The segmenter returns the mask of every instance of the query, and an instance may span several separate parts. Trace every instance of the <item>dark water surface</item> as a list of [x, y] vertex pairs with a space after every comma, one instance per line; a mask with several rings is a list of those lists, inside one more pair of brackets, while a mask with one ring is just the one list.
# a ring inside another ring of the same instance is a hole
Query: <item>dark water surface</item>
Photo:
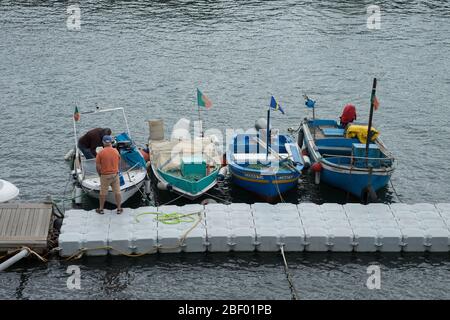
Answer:
[[[196, 119], [195, 88], [200, 87], [213, 101], [213, 109], [203, 113], [207, 128], [250, 128], [257, 117], [264, 116], [271, 95], [276, 95], [287, 115], [274, 114], [274, 126], [283, 131], [298, 124], [309, 113], [303, 106], [301, 94], [306, 93], [317, 99], [317, 116], [337, 118], [345, 102], [357, 105], [359, 120], [367, 119], [372, 77], [378, 77], [380, 108], [375, 114], [375, 126], [398, 159], [398, 167], [392, 181], [403, 202], [449, 202], [450, 163], [447, 151], [450, 147], [449, 105], [450, 97], [450, 4], [445, 1], [378, 1], [382, 9], [380, 30], [368, 30], [366, 8], [372, 1], [81, 1], [81, 31], [69, 31], [66, 26], [66, 1], [0, 1], [0, 177], [17, 184], [23, 201], [40, 201], [48, 194], [62, 198], [70, 170], [62, 158], [73, 144], [72, 115], [76, 101], [82, 111], [92, 110], [95, 105], [125, 107], [133, 136], [139, 144], [144, 144], [148, 134], [146, 119], [164, 118], [167, 131], [180, 116]], [[0, 276], [0, 298], [36, 299], [45, 298], [247, 298], [290, 299], [280, 255], [211, 255], [152, 256], [138, 259], [112, 258], [88, 258], [73, 263], [82, 266], [82, 290], [72, 291], [65, 287], [67, 263], [52, 260], [48, 265], [21, 263]], [[450, 255], [352, 255], [288, 254], [288, 261], [301, 298], [450, 298]], [[305, 177], [298, 189], [285, 197], [287, 201], [339, 202], [358, 201], [331, 187], [313, 185], [311, 177]], [[226, 183], [213, 191], [213, 195], [235, 202], [254, 202], [252, 196]], [[368, 290], [365, 286], [367, 265], [380, 264], [382, 272], [382, 290]], [[88, 120], [83, 116], [79, 126], [117, 124], [116, 119]], [[400, 201], [390, 186], [380, 193], [382, 202]], [[159, 203], [172, 199], [164, 195], [154, 194]], [[138, 196], [128, 205], [136, 206], [141, 203]]]

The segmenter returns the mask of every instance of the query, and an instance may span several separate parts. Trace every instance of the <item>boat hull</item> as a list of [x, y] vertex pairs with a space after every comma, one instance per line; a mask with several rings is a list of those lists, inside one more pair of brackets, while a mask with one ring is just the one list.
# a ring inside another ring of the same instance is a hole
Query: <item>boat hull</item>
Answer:
[[217, 184], [217, 178], [219, 170], [217, 170], [207, 176], [196, 182], [192, 182], [182, 179], [173, 176], [165, 173], [152, 166], [152, 171], [157, 180], [165, 185], [170, 185], [170, 192], [174, 192], [178, 194], [182, 195], [186, 198], [193, 200], [198, 198], [207, 192]]
[[[140, 168], [131, 171], [127, 173], [123, 173], [124, 184], [120, 186], [121, 196], [121, 205], [125, 202], [140, 190], [144, 182], [147, 175], [146, 169]], [[82, 189], [85, 194], [92, 198], [99, 199], [100, 191], [100, 177], [92, 175], [86, 178], [86, 171], [83, 172], [83, 168], [80, 159], [75, 158], [74, 167], [76, 174], [75, 181]], [[106, 202], [116, 205], [115, 197], [110, 186], [106, 198]], [[79, 149], [76, 154], [80, 154]]]
[[16, 186], [11, 183], [7, 181], [3, 180], [0, 179], [0, 203], [11, 201], [19, 195], [19, 190]]
[[[323, 170], [322, 170], [320, 179], [325, 183], [350, 193], [357, 197], [362, 198], [365, 191], [369, 185], [369, 173], [360, 173], [356, 174], [351, 172], [350, 170], [346, 171], [337, 171], [336, 169], [328, 168], [323, 165]], [[391, 176], [386, 174], [382, 175], [376, 174], [372, 174], [370, 178], [370, 186], [375, 192], [386, 186], [389, 182]]]
[[269, 146], [260, 138], [259, 133], [255, 134], [238, 134], [234, 136], [233, 141], [228, 147], [227, 156], [227, 162], [232, 178], [232, 183], [253, 193], [267, 201], [271, 202], [281, 198], [282, 194], [296, 187], [303, 168], [303, 162], [301, 158], [299, 148], [290, 135], [271, 135], [270, 140], [271, 142]]
[[[121, 204], [123, 204], [135, 194], [137, 193], [142, 186], [144, 182], [144, 180], [142, 180], [142, 181], [130, 187], [123, 189], [121, 189]], [[93, 198], [98, 199], [100, 194], [99, 190], [94, 189], [90, 189], [84, 186], [82, 186], [82, 188], [85, 194]], [[111, 204], [116, 205], [115, 197], [112, 191], [108, 191], [106, 198], [106, 202], [110, 203]]]
[[245, 189], [261, 197], [266, 200], [273, 200], [279, 198], [280, 195], [296, 187], [300, 176], [300, 174], [296, 172], [284, 174], [269, 175], [250, 173], [248, 173], [232, 165], [229, 165], [233, 183], [240, 187]]

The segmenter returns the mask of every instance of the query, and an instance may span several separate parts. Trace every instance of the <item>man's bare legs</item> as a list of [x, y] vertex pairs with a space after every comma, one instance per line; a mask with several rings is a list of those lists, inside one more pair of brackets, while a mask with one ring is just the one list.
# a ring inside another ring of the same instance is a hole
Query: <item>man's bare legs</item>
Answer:
[[104, 205], [106, 200], [106, 195], [100, 195], [99, 198], [99, 209], [102, 210], [104, 209]]
[[118, 214], [122, 212], [121, 203], [121, 193], [119, 192], [117, 193], [115, 193], [115, 199], [117, 208], [117, 212]]

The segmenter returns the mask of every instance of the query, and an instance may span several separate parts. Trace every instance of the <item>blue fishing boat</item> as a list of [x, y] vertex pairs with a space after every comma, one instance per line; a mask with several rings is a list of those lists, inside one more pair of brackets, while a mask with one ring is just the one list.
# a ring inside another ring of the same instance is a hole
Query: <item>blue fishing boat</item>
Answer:
[[[303, 160], [300, 153], [300, 150], [294, 138], [288, 135], [283, 135], [275, 133], [270, 129], [270, 107], [269, 110], [265, 129], [257, 127], [258, 133], [240, 134], [235, 135], [227, 150], [227, 161], [230, 174], [231, 173], [233, 183], [255, 194], [268, 201], [273, 201], [281, 197], [282, 194], [296, 187], [303, 168]], [[271, 107], [275, 109], [277, 105], [272, 96]]]
[[[377, 191], [387, 185], [395, 168], [395, 158], [379, 137], [379, 132], [372, 127], [373, 108], [378, 106], [378, 102], [375, 95], [376, 82], [375, 78], [372, 94], [369, 124], [355, 123], [356, 113], [353, 105], [346, 105], [339, 124], [336, 120], [314, 119], [305, 119], [301, 124], [297, 142], [300, 148], [304, 148], [309, 156], [312, 164], [311, 168], [315, 175], [316, 184], [323, 182], [346, 191], [365, 201], [375, 200]], [[306, 105], [314, 110], [314, 102], [306, 96]]]

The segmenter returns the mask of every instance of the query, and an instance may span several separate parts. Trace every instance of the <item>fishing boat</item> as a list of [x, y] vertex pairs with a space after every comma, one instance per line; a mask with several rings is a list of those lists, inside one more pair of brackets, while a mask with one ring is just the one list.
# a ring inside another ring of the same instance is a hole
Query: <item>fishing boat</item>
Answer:
[[271, 106], [268, 110], [267, 120], [264, 124], [264, 119], [259, 119], [255, 125], [257, 132], [253, 133], [236, 134], [227, 149], [227, 162], [229, 170], [232, 176], [233, 183], [253, 193], [267, 201], [271, 202], [282, 197], [282, 194], [296, 187], [304, 166], [303, 160], [301, 156], [300, 150], [293, 137], [289, 135], [283, 135], [270, 128], [270, 108], [276, 109], [280, 108], [272, 96]]
[[0, 179], [0, 203], [11, 201], [19, 195], [19, 189], [13, 184], [5, 180]]
[[233, 183], [259, 196], [265, 200], [271, 202], [277, 199], [284, 193], [296, 187], [303, 168], [303, 164], [298, 146], [293, 138], [287, 135], [271, 135], [271, 147], [269, 147], [269, 153], [267, 156], [267, 144], [261, 140], [259, 134], [238, 134], [233, 137], [233, 141], [230, 145], [227, 151], [227, 162]]
[[[98, 109], [94, 111], [79, 113], [82, 115], [90, 116], [117, 113], [121, 113], [123, 118], [123, 124], [127, 130], [115, 136], [115, 140], [113, 146], [119, 151], [121, 158], [119, 168], [121, 198], [123, 203], [139, 191], [142, 186], [147, 175], [147, 169], [145, 160], [131, 137], [124, 109], [125, 108]], [[100, 178], [96, 169], [96, 159], [86, 159], [82, 152], [78, 147], [78, 141], [76, 124], [76, 120], [74, 116], [75, 149], [73, 162], [74, 172], [73, 176], [77, 184], [88, 196], [98, 199], [100, 192]], [[114, 195], [110, 186], [106, 197], [106, 201], [112, 204], [116, 204]]]
[[[203, 195], [216, 185], [221, 172], [222, 162], [222, 153], [216, 136], [199, 136], [191, 139], [187, 129], [184, 135], [172, 135], [171, 139], [167, 140], [164, 139], [162, 120], [150, 121], [149, 155], [152, 172], [157, 181], [157, 185], [158, 189], [174, 192], [186, 198], [193, 200]], [[178, 122], [189, 123], [189, 119], [185, 121], [181, 120]]]
[[[352, 121], [344, 125], [332, 119], [311, 119], [305, 118], [301, 124], [298, 136], [298, 144], [310, 158], [312, 164], [311, 168], [315, 175], [316, 184], [323, 182], [346, 191], [365, 201], [377, 200], [376, 192], [387, 185], [395, 168], [395, 159], [393, 155], [387, 148], [379, 136], [379, 132], [372, 127], [372, 122], [374, 105], [378, 103], [375, 96], [376, 82], [375, 78], [372, 93], [369, 123], [356, 123]], [[314, 101], [306, 97], [306, 105], [314, 109]]]

